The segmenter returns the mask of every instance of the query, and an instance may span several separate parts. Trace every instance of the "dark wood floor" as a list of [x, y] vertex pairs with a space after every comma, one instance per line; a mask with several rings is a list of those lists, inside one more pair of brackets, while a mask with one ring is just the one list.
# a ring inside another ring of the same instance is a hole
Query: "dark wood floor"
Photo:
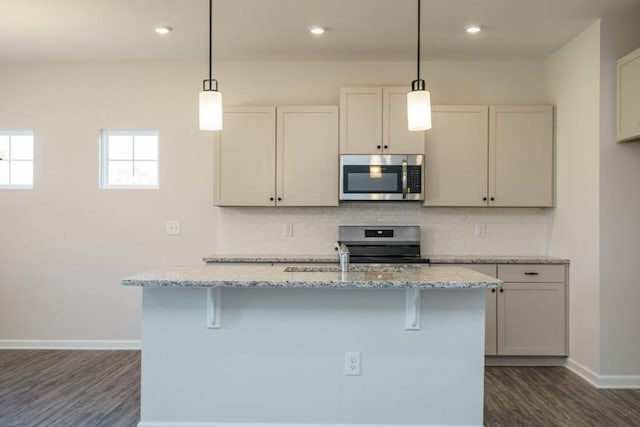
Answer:
[[[0, 350], [0, 427], [68, 426], [79, 427], [135, 427], [139, 419], [140, 352], [136, 351], [76, 351]], [[640, 390], [597, 390], [563, 367], [488, 367], [486, 371], [485, 392], [485, 427], [512, 427], [516, 426], [635, 427], [640, 426]]]

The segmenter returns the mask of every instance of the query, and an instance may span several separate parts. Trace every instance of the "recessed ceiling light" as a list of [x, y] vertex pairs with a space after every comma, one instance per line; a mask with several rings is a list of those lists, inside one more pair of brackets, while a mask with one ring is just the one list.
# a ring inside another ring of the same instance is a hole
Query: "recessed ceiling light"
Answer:
[[318, 26], [310, 26], [309, 29], [310, 33], [314, 35], [320, 35], [324, 33], [325, 33], [326, 29], [324, 27]]
[[173, 31], [173, 28], [169, 26], [159, 26], [154, 28], [155, 32], [158, 34], [164, 35], [168, 34]]
[[470, 25], [466, 27], [466, 32], [470, 34], [475, 34], [480, 32], [481, 31], [481, 27], [477, 25]]

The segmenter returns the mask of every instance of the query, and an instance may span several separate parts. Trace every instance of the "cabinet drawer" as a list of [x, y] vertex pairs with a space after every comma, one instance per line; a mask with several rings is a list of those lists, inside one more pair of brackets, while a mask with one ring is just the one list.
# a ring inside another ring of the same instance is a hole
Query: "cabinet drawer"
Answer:
[[506, 282], [565, 282], [565, 265], [548, 265], [544, 264], [518, 265], [500, 264], [498, 267], [498, 278]]

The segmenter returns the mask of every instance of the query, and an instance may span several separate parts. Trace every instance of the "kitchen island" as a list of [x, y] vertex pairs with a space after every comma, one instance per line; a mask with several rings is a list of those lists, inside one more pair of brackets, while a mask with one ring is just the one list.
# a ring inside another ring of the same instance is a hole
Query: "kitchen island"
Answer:
[[299, 265], [252, 263], [234, 263], [181, 267], [136, 275], [122, 280], [123, 285], [143, 287], [143, 330], [141, 420], [138, 427], [163, 426], [197, 426], [235, 427], [280, 426], [483, 425], [484, 321], [484, 289], [500, 287], [500, 280], [462, 268], [419, 266], [352, 266], [352, 271], [343, 274], [337, 265]]

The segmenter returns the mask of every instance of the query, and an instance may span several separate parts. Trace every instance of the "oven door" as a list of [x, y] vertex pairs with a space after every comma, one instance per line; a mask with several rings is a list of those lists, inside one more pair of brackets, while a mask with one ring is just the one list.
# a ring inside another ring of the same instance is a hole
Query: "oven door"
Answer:
[[386, 155], [342, 155], [340, 169], [340, 200], [422, 200], [422, 156]]

